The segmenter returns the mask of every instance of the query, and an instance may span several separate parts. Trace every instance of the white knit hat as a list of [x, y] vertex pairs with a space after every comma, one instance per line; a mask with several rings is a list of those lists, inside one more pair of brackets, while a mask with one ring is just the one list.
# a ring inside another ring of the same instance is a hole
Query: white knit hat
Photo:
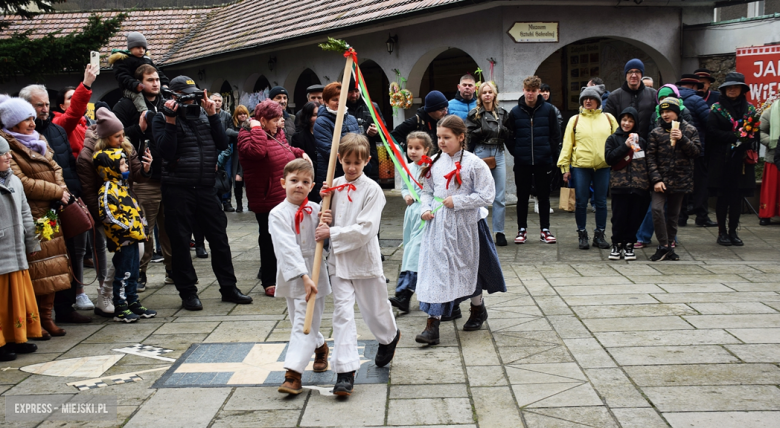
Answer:
[[26, 100], [19, 98], [14, 98], [0, 97], [0, 121], [4, 127], [8, 129], [12, 128], [23, 121], [31, 117], [33, 118], [37, 117], [37, 113], [33, 106]]

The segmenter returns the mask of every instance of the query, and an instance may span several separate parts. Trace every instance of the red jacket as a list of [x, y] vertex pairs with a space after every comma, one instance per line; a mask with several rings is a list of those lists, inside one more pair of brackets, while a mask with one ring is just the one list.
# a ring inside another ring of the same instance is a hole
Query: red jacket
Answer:
[[251, 211], [257, 213], [268, 213], [286, 198], [286, 193], [280, 184], [285, 165], [296, 158], [301, 158], [305, 152], [301, 149], [288, 146], [283, 129], [279, 129], [276, 136], [276, 141], [267, 135], [265, 131], [258, 126], [249, 131], [243, 128], [239, 133], [238, 144], [239, 161], [243, 168], [243, 174], [248, 202], [248, 206]]
[[87, 111], [88, 104], [92, 94], [91, 90], [86, 88], [83, 84], [79, 84], [72, 97], [70, 107], [63, 113], [54, 111], [54, 117], [52, 122], [64, 128], [67, 133], [74, 157], [78, 158], [80, 152], [83, 147], [85, 135], [87, 127], [87, 122], [84, 116]]

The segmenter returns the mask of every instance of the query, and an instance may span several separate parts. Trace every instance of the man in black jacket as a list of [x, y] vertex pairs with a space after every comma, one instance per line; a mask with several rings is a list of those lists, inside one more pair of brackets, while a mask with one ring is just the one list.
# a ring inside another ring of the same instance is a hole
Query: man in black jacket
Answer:
[[171, 81], [170, 88], [175, 94], [174, 99], [166, 101], [162, 112], [155, 116], [152, 123], [154, 140], [163, 159], [162, 182], [162, 195], [165, 208], [166, 226], [172, 249], [172, 277], [182, 300], [182, 306], [188, 310], [202, 310], [202, 304], [197, 295], [197, 275], [192, 264], [189, 247], [193, 225], [197, 224], [209, 241], [212, 252], [212, 268], [219, 284], [223, 302], [247, 304], [252, 302], [252, 298], [243, 294], [237, 287], [226, 230], [227, 220], [214, 187], [218, 153], [228, 147], [228, 139], [217, 114], [214, 102], [208, 98], [205, 92], [200, 106], [195, 105], [192, 99], [178, 103], [179, 98], [200, 92], [193, 80], [185, 76], [178, 76]]
[[626, 107], [634, 107], [638, 113], [638, 124], [639, 135], [646, 140], [651, 129], [651, 117], [655, 109], [657, 97], [657, 90], [646, 87], [642, 81], [645, 69], [643, 62], [635, 58], [627, 62], [624, 68], [625, 81], [621, 87], [613, 91], [609, 96], [603, 108], [603, 112], [612, 114], [616, 118]]
[[518, 105], [511, 110], [508, 120], [508, 127], [513, 137], [506, 140], [507, 148], [514, 157], [515, 163], [514, 170], [518, 201], [517, 207], [518, 233], [514, 241], [518, 245], [527, 241], [527, 228], [528, 202], [531, 191], [531, 184], [535, 184], [539, 205], [540, 229], [540, 242], [554, 244], [558, 241], [550, 231], [550, 186], [553, 171], [556, 167], [561, 134], [555, 109], [540, 93], [541, 81], [537, 76], [530, 76], [523, 81], [523, 95], [518, 101]]
[[[37, 115], [35, 121], [36, 129], [47, 141], [53, 152], [53, 158], [62, 169], [62, 174], [68, 189], [72, 196], [78, 198], [81, 194], [81, 185], [76, 170], [76, 162], [65, 129], [51, 122], [50, 117], [50, 104], [47, 89], [42, 85], [30, 85], [20, 90], [19, 97], [26, 100], [35, 108]], [[72, 280], [70, 289], [58, 291], [55, 295], [54, 308], [57, 323], [90, 323], [91, 319], [80, 314], [72, 307], [76, 302], [76, 293], [83, 293], [83, 286]], [[78, 276], [83, 279], [83, 258], [86, 248], [87, 232], [66, 240], [66, 245], [71, 256], [71, 267]], [[77, 259], [80, 253], [81, 259]]]
[[[379, 179], [379, 159], [377, 149], [377, 145], [382, 143], [378, 128], [375, 124], [366, 103], [361, 98], [360, 91], [355, 86], [354, 78], [350, 83], [347, 102], [348, 113], [356, 118], [360, 127], [361, 131], [367, 138], [369, 142], [371, 158], [367, 167], [364, 171], [368, 177], [376, 181]], [[377, 103], [372, 102], [375, 110], [381, 119], [384, 121]]]
[[[117, 102], [113, 109], [114, 113], [124, 126], [125, 135], [138, 152], [143, 144], [147, 144], [153, 157], [151, 169], [152, 174], [150, 180], [144, 183], [134, 183], [133, 190], [142, 208], [150, 231], [157, 225], [159, 241], [162, 251], [166, 273], [165, 284], [173, 284], [170, 274], [172, 267], [171, 246], [165, 226], [165, 220], [161, 189], [162, 165], [163, 161], [152, 134], [152, 128], [149, 123], [154, 114], [162, 110], [164, 100], [160, 94], [161, 81], [156, 70], [152, 65], [145, 64], [136, 69], [135, 78], [144, 85], [143, 94], [148, 114], [142, 117], [134, 105], [133, 100], [124, 97]], [[154, 245], [149, 241], [145, 246], [140, 262], [140, 270], [138, 282], [138, 291], [144, 291], [147, 283], [147, 269], [154, 252]]]

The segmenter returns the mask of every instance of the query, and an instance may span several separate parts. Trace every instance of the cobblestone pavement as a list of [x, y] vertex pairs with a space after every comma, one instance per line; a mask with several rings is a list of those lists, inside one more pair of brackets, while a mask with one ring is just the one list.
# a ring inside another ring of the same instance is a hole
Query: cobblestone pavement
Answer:
[[[627, 427], [751, 428], [780, 427], [780, 225], [760, 227], [755, 216], [745, 214], [740, 232], [745, 247], [721, 247], [715, 244], [715, 230], [690, 226], [679, 229], [679, 262], [648, 262], [652, 249], [639, 250], [637, 262], [607, 261], [608, 250], [577, 250], [574, 214], [555, 211], [551, 223], [560, 243], [551, 246], [531, 239], [525, 245], [498, 248], [509, 292], [485, 297], [490, 319], [480, 332], [462, 332], [463, 319], [441, 324], [442, 344], [426, 349], [413, 341], [424, 326], [425, 314], [416, 309], [397, 319], [403, 335], [386, 383], [356, 385], [356, 391], [346, 402], [328, 395], [329, 383], [289, 399], [270, 387], [233, 386], [224, 382], [218, 387], [154, 388], [173, 363], [111, 350], [140, 343], [172, 350], [162, 356], [178, 359], [195, 343], [287, 342], [290, 328], [284, 302], [263, 296], [256, 275], [259, 268], [256, 225], [252, 213], [228, 214], [230, 239], [240, 288], [255, 297], [252, 306], [221, 303], [209, 260], [196, 259], [204, 311], [183, 311], [173, 286], [163, 286], [164, 269], [160, 264], [149, 268], [149, 289], [141, 294], [145, 305], [160, 312], [157, 318], [123, 326], [100, 318], [87, 325], [64, 325], [68, 335], [38, 344], [39, 351], [0, 365], [0, 412], [5, 412], [5, 397], [18, 394], [117, 395], [120, 404], [117, 421], [73, 424], [49, 420], [36, 426], [218, 427], [371, 426], [552, 427]], [[399, 244], [404, 205], [399, 195], [390, 191], [381, 233], [388, 286], [392, 294], [402, 254]], [[102, 355], [123, 357], [100, 363], [88, 359], [83, 372], [66, 367], [56, 376], [25, 373], [16, 368], [46, 362]], [[140, 374], [142, 380], [79, 392], [67, 383], [161, 368]], [[330, 333], [332, 303], [327, 303], [322, 333]], [[507, 220], [509, 242], [516, 232], [513, 206]], [[357, 329], [362, 340], [374, 339], [361, 321]], [[531, 214], [531, 231], [537, 227], [538, 216]], [[595, 217], [589, 212], [590, 229]], [[87, 288], [94, 298], [94, 285]]]

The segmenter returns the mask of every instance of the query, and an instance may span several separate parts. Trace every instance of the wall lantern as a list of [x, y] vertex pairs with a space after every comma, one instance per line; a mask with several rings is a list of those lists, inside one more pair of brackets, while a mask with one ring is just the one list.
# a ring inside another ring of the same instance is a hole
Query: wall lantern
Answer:
[[269, 70], [273, 71], [277, 62], [277, 58], [274, 56], [273, 56], [269, 58], [268, 64]]
[[392, 54], [394, 50], [394, 47], [398, 40], [397, 34], [396, 36], [391, 36], [389, 33], [389, 36], [386, 42], [386, 46], [388, 53], [388, 54]]

